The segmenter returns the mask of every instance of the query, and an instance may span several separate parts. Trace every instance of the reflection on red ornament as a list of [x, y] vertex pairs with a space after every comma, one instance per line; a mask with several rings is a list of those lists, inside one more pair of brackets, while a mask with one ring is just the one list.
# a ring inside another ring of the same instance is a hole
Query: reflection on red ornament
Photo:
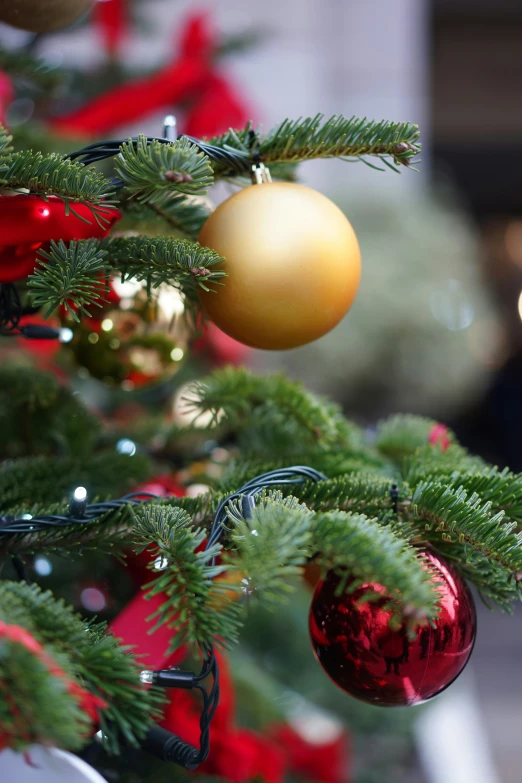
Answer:
[[[424, 555], [439, 591], [441, 611], [433, 627], [427, 624], [419, 625], [411, 638], [404, 624], [397, 629], [390, 628], [389, 622], [392, 612], [384, 607], [391, 599], [381, 585], [373, 583], [363, 585], [350, 594], [335, 595], [339, 580], [331, 571], [325, 580], [318, 585], [311, 604], [309, 623], [313, 649], [319, 662], [325, 671], [338, 686], [353, 696], [370, 703], [383, 706], [401, 706], [418, 704], [433, 697], [450, 685], [463, 670], [472, 652], [476, 630], [476, 617], [473, 599], [464, 581], [453, 567], [437, 554], [429, 552]], [[362, 597], [369, 591], [377, 594], [371, 602]]]
[[0, 283], [10, 283], [25, 279], [33, 272], [37, 261], [37, 254], [40, 249], [48, 249], [50, 241], [61, 239], [65, 242], [89, 238], [100, 238], [106, 236], [112, 226], [121, 216], [117, 209], [107, 206], [97, 208], [103, 220], [103, 226], [98, 225], [89, 204], [74, 204], [74, 212], [66, 213], [66, 206], [62, 200], [50, 195], [46, 200], [36, 195], [21, 194], [13, 196], [0, 196]]

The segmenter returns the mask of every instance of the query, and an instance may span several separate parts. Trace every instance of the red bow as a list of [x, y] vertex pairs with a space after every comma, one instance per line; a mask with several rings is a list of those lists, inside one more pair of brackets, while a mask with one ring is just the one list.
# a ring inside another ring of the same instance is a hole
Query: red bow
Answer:
[[[248, 118], [244, 103], [225, 80], [216, 73], [213, 58], [215, 47], [215, 39], [210, 29], [206, 15], [198, 14], [188, 18], [182, 33], [179, 56], [152, 76], [141, 78], [110, 90], [86, 104], [78, 110], [50, 121], [54, 130], [63, 134], [83, 136], [98, 136], [142, 118], [161, 108], [173, 110], [175, 106], [188, 101], [193, 101], [193, 107], [187, 118], [186, 133], [204, 135], [222, 132], [232, 126], [236, 127], [244, 125]], [[97, 5], [110, 6], [114, 0]]]

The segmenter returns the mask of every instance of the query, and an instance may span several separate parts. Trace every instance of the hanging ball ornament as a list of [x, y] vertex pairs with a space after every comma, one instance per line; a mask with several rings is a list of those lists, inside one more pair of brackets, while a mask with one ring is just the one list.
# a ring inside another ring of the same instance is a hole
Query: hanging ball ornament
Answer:
[[[317, 587], [311, 605], [309, 623], [312, 645], [317, 659], [330, 678], [343, 690], [362, 701], [381, 706], [403, 706], [419, 704], [437, 695], [452, 683], [463, 670], [471, 654], [476, 634], [476, 615], [473, 599], [465, 583], [456, 570], [439, 555], [427, 551], [425, 560], [440, 596], [440, 613], [433, 626], [421, 623], [409, 634], [405, 622], [398, 627], [390, 623], [393, 611], [389, 608], [390, 596], [381, 585], [373, 583], [363, 585], [350, 594], [336, 594], [340, 579], [331, 571]], [[370, 601], [363, 596], [374, 592]]]
[[103, 297], [109, 301], [100, 301], [101, 307], [91, 307], [92, 318], [84, 318], [78, 323], [69, 312], [62, 311], [62, 326], [70, 328], [71, 340], [64, 346], [78, 367], [80, 375], [91, 376], [113, 386], [119, 386], [126, 391], [152, 386], [165, 380], [178, 370], [185, 355], [187, 340], [186, 328], [178, 317], [184, 311], [184, 304], [179, 292], [171, 286], [163, 285], [152, 291], [152, 299], [148, 296], [145, 283], [133, 281], [121, 282], [120, 278], [113, 278], [109, 292]]
[[267, 181], [246, 188], [226, 200], [212, 213], [203, 226], [199, 239], [201, 244], [218, 252], [225, 260], [223, 268], [227, 275], [223, 285], [210, 292], [201, 291], [200, 298], [208, 317], [229, 336], [251, 347], [274, 350], [292, 349], [315, 340], [333, 329], [345, 315], [354, 300], [360, 280], [360, 249], [353, 228], [339, 208], [323, 195], [305, 186], [291, 183], [274, 183]]
[[49, 250], [51, 240], [61, 240], [66, 241], [105, 237], [121, 215], [119, 211], [108, 205], [98, 206], [100, 220], [96, 221], [90, 206], [85, 203], [74, 203], [74, 209], [68, 209], [63, 201], [55, 196], [42, 197], [30, 194], [0, 196], [0, 283], [10, 283], [23, 280], [33, 273], [38, 261], [38, 250]]
[[93, 0], [4, 0], [0, 5], [0, 21], [21, 29], [38, 33], [46, 33], [63, 28], [70, 25], [78, 19], [94, 5]]

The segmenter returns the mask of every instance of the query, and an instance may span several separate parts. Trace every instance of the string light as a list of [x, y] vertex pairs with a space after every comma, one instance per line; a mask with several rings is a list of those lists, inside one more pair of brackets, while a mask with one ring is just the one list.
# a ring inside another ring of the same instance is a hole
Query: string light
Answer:
[[69, 512], [71, 516], [78, 516], [82, 517], [85, 512], [87, 504], [87, 491], [85, 487], [79, 485], [74, 491], [69, 507]]
[[135, 456], [137, 448], [135, 443], [132, 440], [125, 438], [119, 440], [116, 444], [116, 451], [120, 454], [130, 456]]
[[48, 558], [43, 556], [39, 556], [34, 559], [33, 564], [33, 568], [36, 573], [40, 576], [46, 576], [50, 575], [53, 569], [51, 563]]

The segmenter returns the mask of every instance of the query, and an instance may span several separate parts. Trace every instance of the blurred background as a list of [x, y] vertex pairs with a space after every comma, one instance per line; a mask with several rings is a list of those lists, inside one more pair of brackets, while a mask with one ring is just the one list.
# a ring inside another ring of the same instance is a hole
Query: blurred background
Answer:
[[[88, 138], [81, 127], [59, 120], [108, 88], [145, 72], [158, 71], [179, 56], [180, 41], [190, 13], [205, 12], [223, 45], [218, 65], [244, 114], [267, 129], [283, 119], [319, 113], [412, 121], [422, 127], [423, 156], [418, 172], [375, 172], [361, 163], [314, 162], [301, 166], [299, 179], [327, 194], [345, 211], [357, 232], [363, 254], [363, 284], [350, 314], [334, 332], [314, 344], [285, 354], [250, 351], [240, 358], [258, 370], [284, 369], [311, 388], [336, 398], [348, 414], [370, 427], [378, 417], [394, 411], [417, 412], [447, 422], [464, 445], [498, 465], [522, 471], [522, 4], [520, 0], [150, 0], [125, 4], [125, 15], [110, 15], [111, 0], [99, 2], [97, 16], [62, 33], [32, 38], [30, 34], [1, 26], [1, 39], [10, 47], [30, 46], [52, 68], [63, 67], [70, 82], [43, 108], [31, 94], [3, 99], [6, 122], [25, 144], [35, 144], [29, 127], [41, 121], [41, 142], [48, 130], [42, 118], [51, 115], [59, 119], [50, 127], [64, 150], [82, 146], [70, 137]], [[454, 775], [436, 769], [425, 736], [432, 736], [432, 749], [445, 740], [436, 724], [420, 718], [418, 731], [408, 723], [407, 739], [395, 737], [390, 719], [373, 719], [374, 710], [354, 722], [356, 768], [377, 749], [385, 767], [397, 765], [397, 781], [428, 781], [428, 783], [520, 783], [522, 748], [518, 728], [522, 725], [518, 664], [522, 651], [522, 623], [479, 608], [479, 636], [470, 669], [439, 720], [456, 719], [462, 735], [454, 752], [447, 741], [448, 765], [452, 752], [465, 759], [469, 736], [472, 750], [462, 770], [453, 755]], [[181, 132], [194, 127], [194, 114], [184, 100], [173, 105], [166, 99], [135, 118], [113, 119], [110, 132], [93, 132], [91, 138], [124, 137], [140, 132], [158, 136], [164, 114], [173, 110]], [[105, 399], [95, 385], [85, 387], [99, 405]], [[224, 187], [210, 195], [215, 204], [228, 193]], [[357, 780], [374, 781], [388, 779], [365, 772]], [[477, 746], [484, 747], [486, 755], [475, 768]], [[174, 386], [191, 373], [184, 369]]]

